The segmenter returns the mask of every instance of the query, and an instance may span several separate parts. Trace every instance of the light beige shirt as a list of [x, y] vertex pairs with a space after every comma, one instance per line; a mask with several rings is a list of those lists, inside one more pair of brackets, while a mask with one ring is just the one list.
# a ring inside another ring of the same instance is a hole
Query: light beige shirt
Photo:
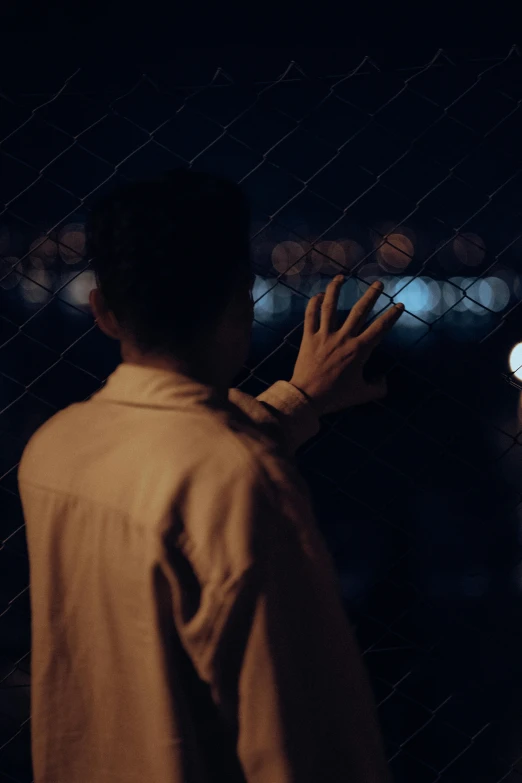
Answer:
[[122, 363], [89, 401], [73, 404], [54, 415], [32, 437], [24, 451], [18, 475], [29, 549], [32, 617], [32, 749], [35, 783], [342, 783], [381, 783], [388, 778], [368, 685], [345, 614], [333, 564], [313, 517], [308, 490], [294, 463], [294, 450], [319, 431], [320, 423], [304, 396], [288, 382], [278, 381], [256, 399], [234, 388], [225, 399], [208, 387], [176, 373]]

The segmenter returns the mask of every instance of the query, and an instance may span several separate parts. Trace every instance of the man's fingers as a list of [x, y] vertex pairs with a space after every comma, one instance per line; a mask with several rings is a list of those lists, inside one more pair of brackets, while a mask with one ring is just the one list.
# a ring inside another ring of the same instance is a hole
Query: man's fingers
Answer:
[[317, 331], [320, 325], [321, 310], [321, 306], [324, 296], [325, 296], [323, 292], [312, 297], [309, 301], [305, 310], [304, 329], [313, 333]]
[[382, 292], [384, 287], [381, 281], [375, 281], [368, 289], [362, 297], [355, 303], [347, 317], [342, 329], [345, 334], [351, 336], [357, 336], [368, 316]]
[[358, 339], [361, 344], [371, 351], [379, 344], [386, 334], [390, 331], [401, 316], [405, 309], [403, 303], [399, 303], [390, 308], [382, 315], [370, 324], [368, 328], [362, 332]]
[[344, 276], [338, 274], [328, 285], [322, 302], [321, 313], [321, 321], [320, 323], [321, 329], [329, 333], [335, 329], [338, 309], [338, 303], [340, 291], [344, 281]]

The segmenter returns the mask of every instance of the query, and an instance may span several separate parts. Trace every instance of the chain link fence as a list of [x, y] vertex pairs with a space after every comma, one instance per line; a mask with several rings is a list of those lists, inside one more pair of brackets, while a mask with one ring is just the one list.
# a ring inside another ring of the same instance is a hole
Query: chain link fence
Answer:
[[375, 278], [386, 285], [374, 312], [402, 300], [407, 310], [375, 359], [373, 371], [387, 370], [390, 395], [382, 402], [326, 417], [319, 434], [299, 450], [297, 464], [309, 484], [317, 518], [337, 564], [347, 609], [355, 625], [374, 688], [390, 763], [396, 782], [522, 783], [522, 466], [520, 397], [522, 266], [522, 61], [514, 46], [503, 57], [455, 62], [442, 50], [418, 66], [393, 70], [368, 57], [342, 75], [315, 77], [292, 61], [276, 80], [249, 82], [218, 67], [206, 84], [179, 84], [168, 66], [155, 66], [105, 87], [84, 68], [45, 92], [0, 92], [0, 154], [2, 159], [0, 244], [0, 781], [30, 781], [30, 620], [28, 559], [16, 475], [23, 448], [34, 431], [58, 410], [97, 391], [120, 360], [117, 348], [96, 329], [87, 302], [95, 280], [84, 252], [84, 224], [91, 202], [116, 184], [183, 165], [223, 174], [241, 183], [251, 198], [255, 317], [250, 355], [236, 385], [255, 396], [276, 380], [290, 377], [300, 342], [305, 305], [339, 271], [348, 275], [339, 303], [341, 317]]

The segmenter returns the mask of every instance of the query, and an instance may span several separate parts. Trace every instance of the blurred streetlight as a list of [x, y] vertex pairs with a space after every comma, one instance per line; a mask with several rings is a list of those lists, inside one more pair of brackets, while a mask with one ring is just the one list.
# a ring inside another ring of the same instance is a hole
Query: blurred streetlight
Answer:
[[510, 355], [509, 360], [510, 369], [513, 374], [515, 378], [522, 381], [522, 343], [518, 343], [512, 350]]

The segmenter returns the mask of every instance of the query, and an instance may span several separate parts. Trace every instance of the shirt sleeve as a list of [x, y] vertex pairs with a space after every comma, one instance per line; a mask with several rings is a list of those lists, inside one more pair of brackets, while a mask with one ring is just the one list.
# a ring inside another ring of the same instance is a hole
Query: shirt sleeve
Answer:
[[358, 649], [345, 614], [333, 562], [313, 518], [307, 487], [293, 467], [273, 462], [261, 470], [247, 471], [236, 482], [237, 492], [229, 495], [229, 532], [248, 522], [241, 546], [250, 552], [245, 569], [234, 579], [229, 578], [217, 602], [207, 601], [212, 607], [211, 627], [198, 637], [206, 643], [191, 652], [200, 675], [209, 683], [214, 700], [236, 741], [237, 753], [247, 783], [388, 783], [389, 779], [370, 688]]
[[259, 426], [263, 427], [267, 433], [273, 433], [273, 437], [281, 442], [287, 454], [294, 456], [298, 448], [318, 433], [320, 429], [320, 420], [313, 406], [303, 393], [289, 382], [281, 380], [273, 384], [255, 398], [238, 389], [230, 388], [228, 398], [229, 402], [237, 406], [253, 421]]

